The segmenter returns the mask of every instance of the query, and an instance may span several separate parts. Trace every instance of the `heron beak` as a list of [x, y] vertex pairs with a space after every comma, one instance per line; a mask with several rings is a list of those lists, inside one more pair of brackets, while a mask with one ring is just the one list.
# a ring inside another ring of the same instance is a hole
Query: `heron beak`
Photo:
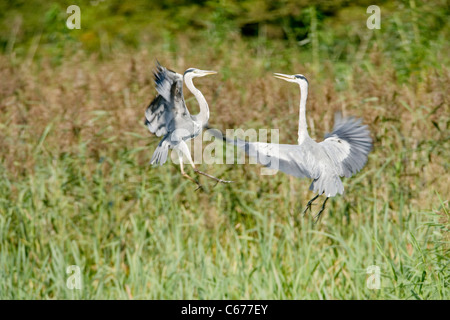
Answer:
[[287, 81], [294, 80], [294, 76], [290, 75], [283, 74], [279, 73], [274, 73], [274, 75], [276, 78], [281, 79]]
[[218, 73], [216, 71], [206, 70], [201, 71], [203, 72], [203, 75], [207, 75], [216, 74]]

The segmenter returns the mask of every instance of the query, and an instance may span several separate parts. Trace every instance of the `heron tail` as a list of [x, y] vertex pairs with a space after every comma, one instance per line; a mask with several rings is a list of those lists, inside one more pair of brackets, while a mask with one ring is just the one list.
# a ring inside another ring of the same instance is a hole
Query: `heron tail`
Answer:
[[170, 144], [166, 141], [165, 137], [159, 144], [154, 153], [151, 159], [150, 164], [154, 165], [154, 164], [158, 165], [163, 165], [167, 160], [169, 148]]

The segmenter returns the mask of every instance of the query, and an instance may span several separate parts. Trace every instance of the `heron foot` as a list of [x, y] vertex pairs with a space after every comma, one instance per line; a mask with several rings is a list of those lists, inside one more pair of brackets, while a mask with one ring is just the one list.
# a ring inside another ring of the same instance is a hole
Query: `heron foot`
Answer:
[[325, 209], [325, 207], [326, 203], [329, 198], [328, 196], [323, 203], [321, 210], [314, 216], [314, 225], [315, 223], [316, 225], [319, 220], [322, 213]]
[[200, 184], [199, 184], [195, 190], [194, 191], [200, 190], [198, 189], [204, 190], [203, 186]]
[[304, 217], [309, 208], [310, 212], [311, 210], [311, 206], [314, 201], [320, 196], [318, 195], [315, 196], [315, 197], [310, 200], [309, 201], [306, 206], [306, 207], [303, 212], [303, 215]]
[[194, 171], [198, 174], [200, 174], [210, 178], [216, 181], [217, 182], [215, 186], [219, 183], [231, 183], [234, 181], [230, 181], [221, 179], [218, 178], [201, 171], [200, 170], [194, 169]]
[[187, 174], [186, 173], [182, 173], [183, 176], [188, 179], [194, 182], [195, 184], [196, 182], [197, 188], [193, 191], [196, 191], [200, 189], [204, 190], [203, 186], [198, 182], [199, 181], [191, 177]]

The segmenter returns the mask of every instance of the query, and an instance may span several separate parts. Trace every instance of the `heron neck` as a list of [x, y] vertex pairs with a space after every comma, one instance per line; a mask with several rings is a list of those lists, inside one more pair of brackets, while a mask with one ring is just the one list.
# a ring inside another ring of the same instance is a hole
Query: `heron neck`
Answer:
[[185, 81], [186, 85], [191, 92], [192, 92], [199, 104], [200, 110], [199, 114], [197, 115], [196, 116], [197, 121], [201, 122], [202, 126], [206, 125], [209, 119], [210, 115], [208, 104], [205, 98], [201, 92], [194, 85], [192, 79], [192, 77], [188, 76], [186, 78], [185, 76]]
[[301, 95], [300, 100], [299, 121], [298, 138], [298, 143], [301, 144], [309, 135], [307, 130], [306, 111], [306, 104], [308, 93], [308, 85], [305, 83], [300, 83], [300, 91]]

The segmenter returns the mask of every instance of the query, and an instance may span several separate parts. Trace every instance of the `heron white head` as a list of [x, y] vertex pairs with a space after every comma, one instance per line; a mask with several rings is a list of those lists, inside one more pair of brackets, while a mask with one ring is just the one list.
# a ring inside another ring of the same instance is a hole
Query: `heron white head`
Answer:
[[218, 73], [216, 71], [206, 70], [202, 70], [194, 68], [190, 68], [185, 71], [184, 76], [188, 76], [191, 78], [202, 77], [208, 75], [214, 74]]
[[299, 85], [304, 84], [308, 85], [308, 81], [305, 76], [304, 76], [301, 74], [289, 75], [278, 73], [274, 73], [274, 76], [277, 78], [290, 82], [301, 84]]

